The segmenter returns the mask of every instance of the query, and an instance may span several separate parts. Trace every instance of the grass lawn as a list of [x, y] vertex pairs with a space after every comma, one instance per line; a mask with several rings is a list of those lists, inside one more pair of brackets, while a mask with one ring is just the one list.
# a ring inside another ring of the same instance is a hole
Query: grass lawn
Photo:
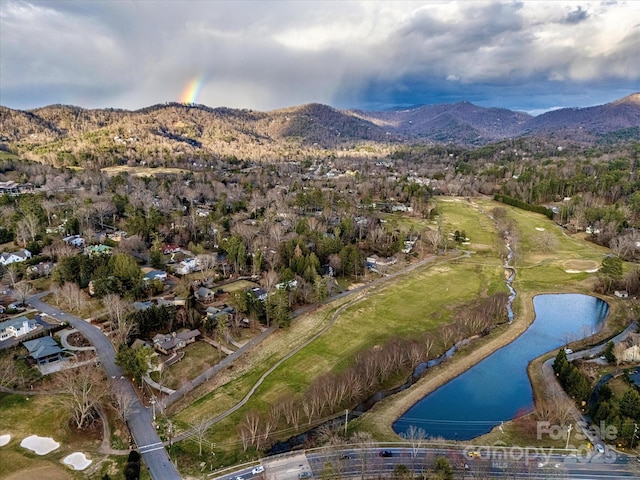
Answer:
[[190, 171], [182, 169], [167, 167], [160, 167], [154, 168], [137, 166], [133, 167], [121, 165], [122, 166], [112, 166], [103, 168], [100, 170], [112, 176], [125, 172], [135, 176], [153, 176], [161, 173], [180, 174], [188, 173]]
[[[347, 308], [328, 331], [284, 363], [267, 378], [246, 406], [219, 423], [209, 431], [209, 439], [221, 448], [237, 448], [236, 428], [248, 410], [255, 409], [264, 411], [280, 397], [304, 391], [314, 378], [326, 373], [341, 371], [352, 363], [356, 353], [381, 344], [395, 336], [412, 337], [431, 332], [439, 344], [436, 329], [441, 325], [449, 322], [452, 308], [471, 300], [486, 292], [505, 291], [501, 258], [495, 255], [483, 255], [478, 262], [474, 257], [435, 263], [417, 270], [409, 276], [378, 288], [375, 293]], [[210, 418], [224, 411], [239, 401], [264, 371], [298, 343], [315, 332], [317, 328], [301, 332], [298, 328], [299, 323], [305, 324], [309, 319], [298, 318], [294, 322], [290, 330], [278, 332], [276, 340], [286, 338], [284, 350], [269, 350], [271, 354], [255, 362], [258, 368], [247, 372], [199, 399], [176, 416], [176, 422], [186, 428], [192, 419], [204, 414]], [[337, 304], [310, 314], [320, 326], [328, 321]]]
[[[494, 222], [489, 216], [481, 211], [481, 203], [472, 202], [459, 198], [454, 198], [442, 197], [437, 200], [438, 210], [443, 217], [443, 225], [448, 232], [453, 232], [456, 230], [463, 231], [469, 239], [472, 250], [474, 244], [486, 245], [498, 248], [492, 248], [494, 253], [502, 251], [502, 245], [498, 246], [499, 245], [495, 231]], [[491, 209], [483, 208], [487, 212]]]
[[[96, 452], [99, 445], [99, 438], [94, 435], [87, 436], [79, 434], [68, 426], [69, 417], [64, 409], [59, 406], [54, 395], [38, 395], [26, 396], [20, 395], [0, 394], [0, 434], [11, 434], [11, 440], [9, 444], [0, 448], [1, 465], [0, 472], [0, 478], [8, 477], [18, 472], [38, 467], [51, 468], [52, 473], [56, 473], [61, 478], [86, 478], [81, 475], [72, 473], [64, 467], [60, 467], [60, 463], [63, 458], [74, 451], [83, 451], [92, 459], [98, 459]], [[52, 437], [56, 442], [60, 443], [60, 447], [46, 455], [40, 456], [20, 446], [21, 440], [31, 435], [37, 435], [45, 437]], [[20, 476], [18, 478], [30, 478]]]
[[[515, 247], [516, 253], [513, 264], [517, 269], [517, 275], [514, 285], [516, 289], [537, 293], [553, 291], [575, 291], [585, 289], [590, 291], [595, 273], [566, 273], [570, 269], [567, 265], [567, 260], [592, 260], [599, 266], [604, 255], [611, 252], [610, 250], [586, 241], [581, 234], [571, 235], [543, 215], [505, 206], [508, 217], [516, 221], [519, 239]], [[541, 247], [539, 240], [542, 235], [552, 235], [555, 239], [555, 246], [547, 252]], [[484, 202], [488, 208], [492, 208], [500, 204], [492, 202]]]
[[251, 288], [258, 287], [259, 285], [253, 282], [245, 280], [238, 280], [238, 281], [224, 285], [225, 286], [219, 287], [225, 292], [232, 293], [237, 291], [244, 290]]
[[169, 387], [175, 389], [179, 388], [180, 384], [183, 379], [192, 379], [212, 366], [218, 363], [220, 359], [218, 350], [209, 344], [203, 341], [198, 341], [186, 347], [185, 351], [185, 356], [182, 360], [171, 366], [167, 369], [167, 378], [164, 384]]

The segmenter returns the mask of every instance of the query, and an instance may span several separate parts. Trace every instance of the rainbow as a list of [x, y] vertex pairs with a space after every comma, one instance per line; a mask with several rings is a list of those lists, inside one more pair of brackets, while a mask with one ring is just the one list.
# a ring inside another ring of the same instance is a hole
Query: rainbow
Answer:
[[191, 80], [190, 80], [180, 96], [180, 103], [189, 104], [195, 103], [199, 93], [204, 83], [204, 76], [199, 76]]

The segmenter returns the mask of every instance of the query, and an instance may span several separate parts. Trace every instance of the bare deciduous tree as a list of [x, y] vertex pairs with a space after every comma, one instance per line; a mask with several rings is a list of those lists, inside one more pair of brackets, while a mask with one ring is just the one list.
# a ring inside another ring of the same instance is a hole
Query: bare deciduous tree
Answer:
[[103, 299], [103, 304], [107, 312], [107, 314], [111, 323], [112, 341], [116, 348], [120, 345], [127, 342], [128, 337], [133, 329], [133, 325], [127, 321], [127, 315], [132, 309], [131, 304], [116, 294], [107, 294]]
[[202, 457], [202, 447], [205, 435], [209, 427], [207, 420], [204, 416], [199, 416], [192, 425], [192, 429], [198, 443], [199, 451], [199, 456]]
[[56, 298], [56, 302], [65, 304], [68, 309], [76, 313], [80, 313], [83, 309], [86, 303], [86, 298], [84, 294], [77, 284], [69, 282], [67, 282], [54, 292]]
[[13, 288], [16, 295], [20, 304], [24, 304], [26, 300], [34, 291], [34, 289], [30, 282], [22, 281], [16, 284], [15, 284]]
[[59, 374], [56, 378], [59, 383], [61, 388], [64, 393], [59, 396], [60, 401], [69, 411], [72, 417], [72, 420], [78, 429], [82, 429], [88, 426], [90, 422], [96, 418], [96, 410], [101, 404], [108, 394], [108, 384], [101, 370], [96, 369], [94, 365], [87, 364], [76, 368], [65, 370]]

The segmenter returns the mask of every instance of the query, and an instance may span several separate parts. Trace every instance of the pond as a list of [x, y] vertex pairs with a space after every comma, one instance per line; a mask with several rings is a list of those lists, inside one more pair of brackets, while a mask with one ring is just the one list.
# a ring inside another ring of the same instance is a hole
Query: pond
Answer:
[[526, 370], [529, 362], [546, 352], [561, 347], [567, 343], [596, 333], [600, 328], [608, 312], [607, 303], [595, 297], [578, 294], [547, 294], [535, 296], [533, 303], [536, 317], [531, 326], [515, 341], [497, 351], [464, 373], [425, 397], [413, 406], [393, 424], [395, 433], [406, 432], [411, 425], [422, 428], [429, 437], [441, 437], [452, 440], [468, 440], [487, 433], [496, 426], [521, 414], [531, 411], [533, 407], [533, 393]]

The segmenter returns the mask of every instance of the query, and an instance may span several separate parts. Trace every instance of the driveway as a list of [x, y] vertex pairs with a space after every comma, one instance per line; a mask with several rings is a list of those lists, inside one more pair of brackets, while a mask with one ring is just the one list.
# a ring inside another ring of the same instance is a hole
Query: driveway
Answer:
[[74, 328], [81, 332], [95, 347], [103, 368], [108, 376], [112, 391], [124, 392], [129, 398], [131, 408], [126, 420], [130, 430], [153, 480], [176, 480], [181, 478], [177, 470], [171, 461], [152, 423], [152, 417], [150, 411], [142, 405], [130, 381], [124, 377], [121, 368], [115, 364], [115, 357], [116, 353], [110, 341], [102, 331], [80, 318], [60, 310], [40, 300], [50, 292], [44, 292], [28, 298], [27, 303], [33, 308], [67, 322]]

